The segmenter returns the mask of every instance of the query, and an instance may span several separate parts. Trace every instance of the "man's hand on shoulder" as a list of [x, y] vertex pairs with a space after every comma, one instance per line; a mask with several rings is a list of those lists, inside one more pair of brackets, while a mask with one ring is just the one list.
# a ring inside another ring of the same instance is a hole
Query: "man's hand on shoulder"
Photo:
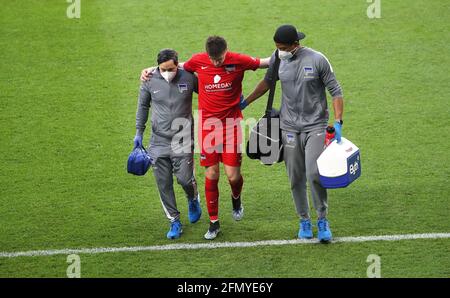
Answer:
[[148, 67], [150, 68], [143, 69], [141, 73], [140, 79], [142, 82], [151, 80], [152, 77], [154, 72], [157, 68], [158, 67]]

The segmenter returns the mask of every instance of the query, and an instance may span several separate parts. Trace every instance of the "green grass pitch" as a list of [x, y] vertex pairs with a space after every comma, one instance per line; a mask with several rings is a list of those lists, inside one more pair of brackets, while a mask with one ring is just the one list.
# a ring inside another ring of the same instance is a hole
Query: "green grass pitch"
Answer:
[[[204, 177], [196, 156], [196, 174], [202, 197], [203, 216], [197, 224], [188, 224], [186, 202], [178, 184], [176, 190], [185, 233], [176, 242], [164, 239], [168, 228], [151, 172], [142, 178], [126, 174], [126, 160], [132, 147], [140, 70], [156, 63], [156, 55], [161, 48], [171, 47], [179, 51], [181, 62], [203, 49], [205, 37], [215, 34], [225, 36], [231, 50], [261, 57], [268, 57], [274, 49], [272, 37], [277, 25], [292, 23], [308, 35], [303, 44], [327, 54], [344, 89], [345, 106], [343, 134], [360, 147], [362, 160], [362, 177], [349, 187], [329, 192], [329, 218], [334, 237], [450, 232], [450, 144], [449, 140], [450, 50], [450, 4], [445, 0], [424, 1], [381, 0], [381, 19], [369, 19], [366, 13], [369, 4], [365, 0], [243, 1], [93, 1], [81, 0], [81, 19], [69, 19], [65, 13], [69, 4], [62, 0], [30, 1], [2, 1], [0, 12], [0, 251], [7, 252], [49, 249], [162, 245], [173, 243], [202, 243], [208, 222], [203, 192]], [[121, 253], [81, 255], [81, 277], [365, 277], [369, 253], [381, 256], [381, 273], [383, 277], [450, 277], [450, 238], [392, 242], [339, 243], [328, 245], [296, 245], [205, 250]], [[220, 211], [223, 233], [216, 241], [251, 241], [295, 238], [298, 224], [283, 163], [268, 168], [245, 157], [243, 161], [245, 219], [235, 223], [231, 217], [230, 189], [222, 172]], [[0, 277], [66, 277], [66, 256], [0, 258]], [[266, 71], [246, 72], [243, 94], [249, 94]], [[260, 117], [266, 107], [264, 98], [244, 111], [244, 117]], [[280, 88], [275, 105], [279, 105]]]

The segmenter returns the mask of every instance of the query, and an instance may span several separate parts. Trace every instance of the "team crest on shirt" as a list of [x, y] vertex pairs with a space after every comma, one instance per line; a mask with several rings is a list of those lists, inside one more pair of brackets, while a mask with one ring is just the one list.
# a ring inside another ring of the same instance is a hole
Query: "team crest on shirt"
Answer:
[[225, 69], [227, 72], [231, 72], [236, 70], [236, 66], [232, 64], [230, 65], [225, 65]]
[[183, 83], [184, 84], [178, 84], [178, 88], [180, 93], [184, 93], [183, 92], [188, 90], [188, 88], [187, 84]]
[[306, 66], [303, 68], [304, 72], [304, 78], [314, 78], [313, 73], [314, 75], [314, 70], [312, 66]]
[[314, 72], [313, 67], [309, 66], [305, 66], [304, 69], [304, 71], [306, 75], [311, 74]]

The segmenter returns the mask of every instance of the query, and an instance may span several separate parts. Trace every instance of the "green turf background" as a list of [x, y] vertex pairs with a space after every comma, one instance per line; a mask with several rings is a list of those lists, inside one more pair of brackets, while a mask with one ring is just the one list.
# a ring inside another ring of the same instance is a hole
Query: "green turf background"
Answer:
[[[382, 1], [381, 19], [369, 19], [366, 14], [368, 4], [365, 0], [249, 1], [93, 1], [81, 0], [81, 19], [68, 19], [65, 13], [69, 4], [62, 0], [35, 1], [1, 1], [0, 24], [0, 251], [165, 244], [174, 243], [164, 238], [168, 228], [152, 176], [134, 177], [126, 173], [126, 160], [132, 145], [140, 70], [155, 64], [156, 53], [165, 46], [177, 49], [182, 61], [202, 49], [207, 35], [218, 34], [227, 38], [231, 50], [261, 57], [268, 57], [274, 49], [273, 32], [280, 24], [292, 23], [307, 34], [304, 44], [325, 53], [330, 60], [344, 89], [345, 106], [343, 134], [360, 147], [362, 160], [362, 177], [348, 188], [329, 191], [330, 221], [334, 236], [450, 232], [449, 207], [449, 96], [450, 4], [446, 0]], [[82, 256], [82, 276], [175, 276], [242, 277], [365, 276], [367, 255], [374, 253], [382, 256], [382, 276], [450, 276], [450, 239], [379, 243], [339, 244], [328, 246], [295, 246], [187, 251], [126, 253], [104, 255]], [[231, 218], [230, 191], [222, 175], [220, 209], [223, 235], [215, 241], [251, 241], [269, 239], [294, 239], [298, 227], [284, 166], [264, 167], [246, 157], [243, 162], [245, 219], [237, 224]], [[28, 258], [0, 259], [0, 276], [65, 276], [65, 256]], [[175, 243], [200, 242], [208, 224], [207, 215], [194, 225], [187, 224], [186, 204], [180, 187], [175, 187], [186, 233]], [[246, 72], [243, 92], [247, 95], [264, 75], [264, 71]], [[265, 111], [263, 98], [244, 111], [245, 117], [258, 117]], [[197, 165], [196, 172], [200, 189], [204, 186], [202, 169]]]

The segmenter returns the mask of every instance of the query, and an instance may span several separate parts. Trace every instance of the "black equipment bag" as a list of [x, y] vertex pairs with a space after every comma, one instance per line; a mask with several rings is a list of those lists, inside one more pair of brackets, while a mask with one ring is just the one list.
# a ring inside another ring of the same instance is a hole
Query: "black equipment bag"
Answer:
[[278, 56], [278, 50], [275, 53], [275, 61], [274, 66], [270, 75], [271, 77], [271, 83], [268, 100], [266, 108], [265, 115], [258, 120], [257, 124], [252, 129], [250, 133], [246, 148], [246, 154], [251, 159], [259, 159], [262, 164], [267, 165], [271, 165], [283, 161], [283, 147], [281, 139], [281, 132], [279, 114], [277, 110], [272, 108], [280, 60]]

